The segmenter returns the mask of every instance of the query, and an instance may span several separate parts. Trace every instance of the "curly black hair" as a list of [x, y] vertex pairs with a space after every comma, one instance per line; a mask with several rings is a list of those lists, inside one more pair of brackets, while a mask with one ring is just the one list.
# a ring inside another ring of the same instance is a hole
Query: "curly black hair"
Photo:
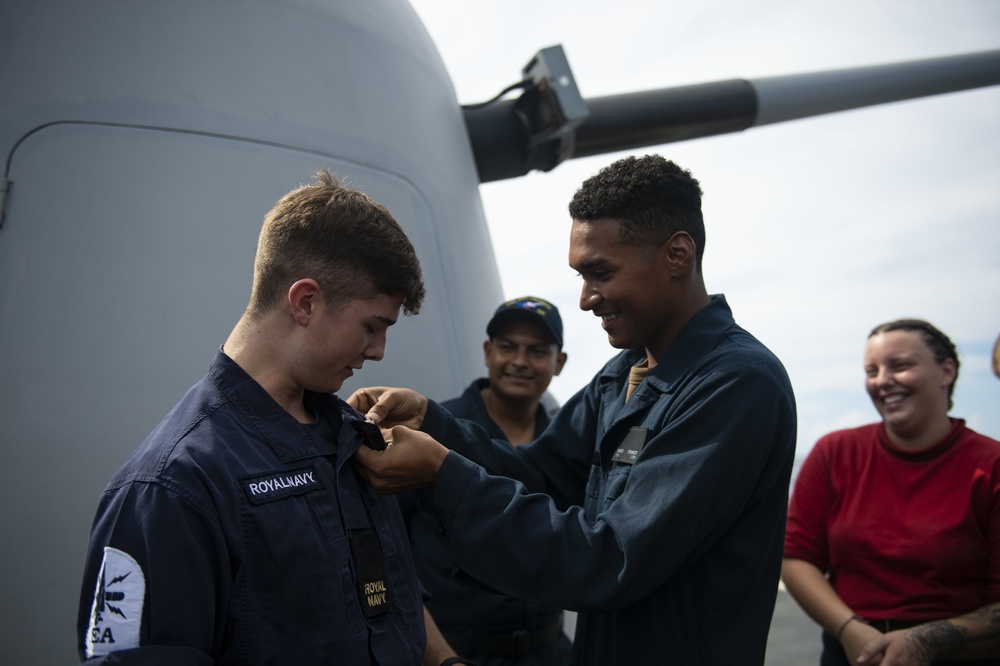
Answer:
[[585, 181], [577, 191], [569, 205], [569, 211], [572, 219], [587, 222], [607, 219], [619, 221], [621, 242], [636, 245], [651, 244], [660, 245], [678, 231], [684, 231], [691, 236], [697, 247], [696, 259], [700, 270], [705, 242], [705, 233], [701, 207], [702, 191], [699, 182], [686, 170], [659, 155], [646, 155], [642, 157], [631, 156], [616, 161]]

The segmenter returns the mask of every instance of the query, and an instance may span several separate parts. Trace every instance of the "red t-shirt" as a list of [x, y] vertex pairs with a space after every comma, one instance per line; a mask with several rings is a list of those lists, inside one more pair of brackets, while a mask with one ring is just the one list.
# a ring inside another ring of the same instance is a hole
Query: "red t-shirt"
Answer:
[[1000, 443], [966, 428], [962, 419], [952, 419], [953, 429], [942, 441], [917, 455], [900, 450], [887, 439], [881, 423], [835, 432], [821, 438], [802, 465], [790, 503], [784, 551], [785, 557], [803, 559], [829, 574], [830, 582], [850, 609], [866, 618], [925, 621], [957, 616], [1000, 600]]

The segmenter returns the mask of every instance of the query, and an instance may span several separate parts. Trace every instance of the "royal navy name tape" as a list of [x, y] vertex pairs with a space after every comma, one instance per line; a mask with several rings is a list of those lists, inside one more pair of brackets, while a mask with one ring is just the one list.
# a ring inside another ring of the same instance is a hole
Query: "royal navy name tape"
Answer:
[[242, 484], [250, 502], [256, 504], [272, 501], [293, 495], [320, 489], [322, 484], [315, 478], [315, 473], [313, 469], [306, 468], [297, 470], [274, 473], [250, 479], [243, 480]]

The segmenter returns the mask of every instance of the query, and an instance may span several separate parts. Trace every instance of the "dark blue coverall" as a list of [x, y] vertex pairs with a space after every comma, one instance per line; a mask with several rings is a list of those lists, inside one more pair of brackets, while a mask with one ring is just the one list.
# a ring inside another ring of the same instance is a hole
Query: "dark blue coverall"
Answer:
[[361, 443], [359, 435], [344, 423], [361, 416], [335, 395], [307, 394], [306, 405], [326, 423], [325, 434], [295, 420], [234, 362], [220, 350], [207, 373], [169, 413], [114, 476], [101, 497], [87, 553], [78, 622], [80, 659], [93, 658], [93, 663], [186, 666], [277, 663], [290, 664], [421, 664], [425, 646], [422, 597], [397, 503], [357, 481], [348, 460]]
[[546, 431], [533, 443], [516, 448], [493, 442], [481, 428], [431, 403], [422, 428], [451, 449], [440, 469], [432, 497], [435, 535], [460, 567], [483, 582], [509, 595], [579, 612], [571, 662], [577, 666], [637, 663], [691, 666], [763, 665], [768, 631], [777, 593], [789, 486], [796, 434], [796, 413], [792, 388], [781, 362], [763, 345], [735, 323], [725, 297], [716, 295], [685, 327], [627, 403], [624, 399], [630, 367], [645, 359], [644, 350], [626, 351], [613, 358], [590, 383], [562, 407]]
[[[569, 639], [562, 630], [562, 610], [514, 598], [485, 586], [460, 568], [445, 550], [434, 534], [434, 519], [432, 514], [418, 506], [417, 496], [425, 493], [409, 492], [397, 496], [408, 528], [419, 578], [430, 595], [426, 605], [451, 647], [464, 656], [471, 657], [481, 666], [561, 666], [568, 663], [571, 647]], [[506, 434], [489, 416], [480, 392], [490, 384], [488, 378], [479, 378], [471, 383], [460, 396], [440, 404], [456, 417], [473, 421], [483, 427], [492, 438], [506, 442]], [[551, 419], [541, 403], [536, 412], [536, 433], [542, 433]]]

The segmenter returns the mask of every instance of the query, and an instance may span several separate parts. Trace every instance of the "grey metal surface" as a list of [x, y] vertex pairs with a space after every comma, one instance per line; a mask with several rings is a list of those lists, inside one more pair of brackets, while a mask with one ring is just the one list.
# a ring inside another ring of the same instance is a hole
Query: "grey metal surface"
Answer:
[[401, 0], [319, 0], [143, 3], [17, 0], [0, 3], [0, 161], [10, 184], [0, 236], [0, 442], [6, 463], [0, 467], [1, 623], [13, 638], [0, 644], [0, 663], [54, 664], [75, 662], [75, 623], [86, 539], [99, 494], [113, 471], [203, 371], [248, 302], [255, 244], [264, 213], [280, 196], [325, 166], [388, 207], [413, 240], [427, 276], [428, 298], [420, 316], [402, 319], [390, 332], [386, 360], [360, 371], [343, 392], [363, 384], [406, 383], [438, 398], [456, 394], [481, 367], [482, 324], [503, 296], [479, 197], [478, 182], [454, 89], [434, 47], [410, 6]]

